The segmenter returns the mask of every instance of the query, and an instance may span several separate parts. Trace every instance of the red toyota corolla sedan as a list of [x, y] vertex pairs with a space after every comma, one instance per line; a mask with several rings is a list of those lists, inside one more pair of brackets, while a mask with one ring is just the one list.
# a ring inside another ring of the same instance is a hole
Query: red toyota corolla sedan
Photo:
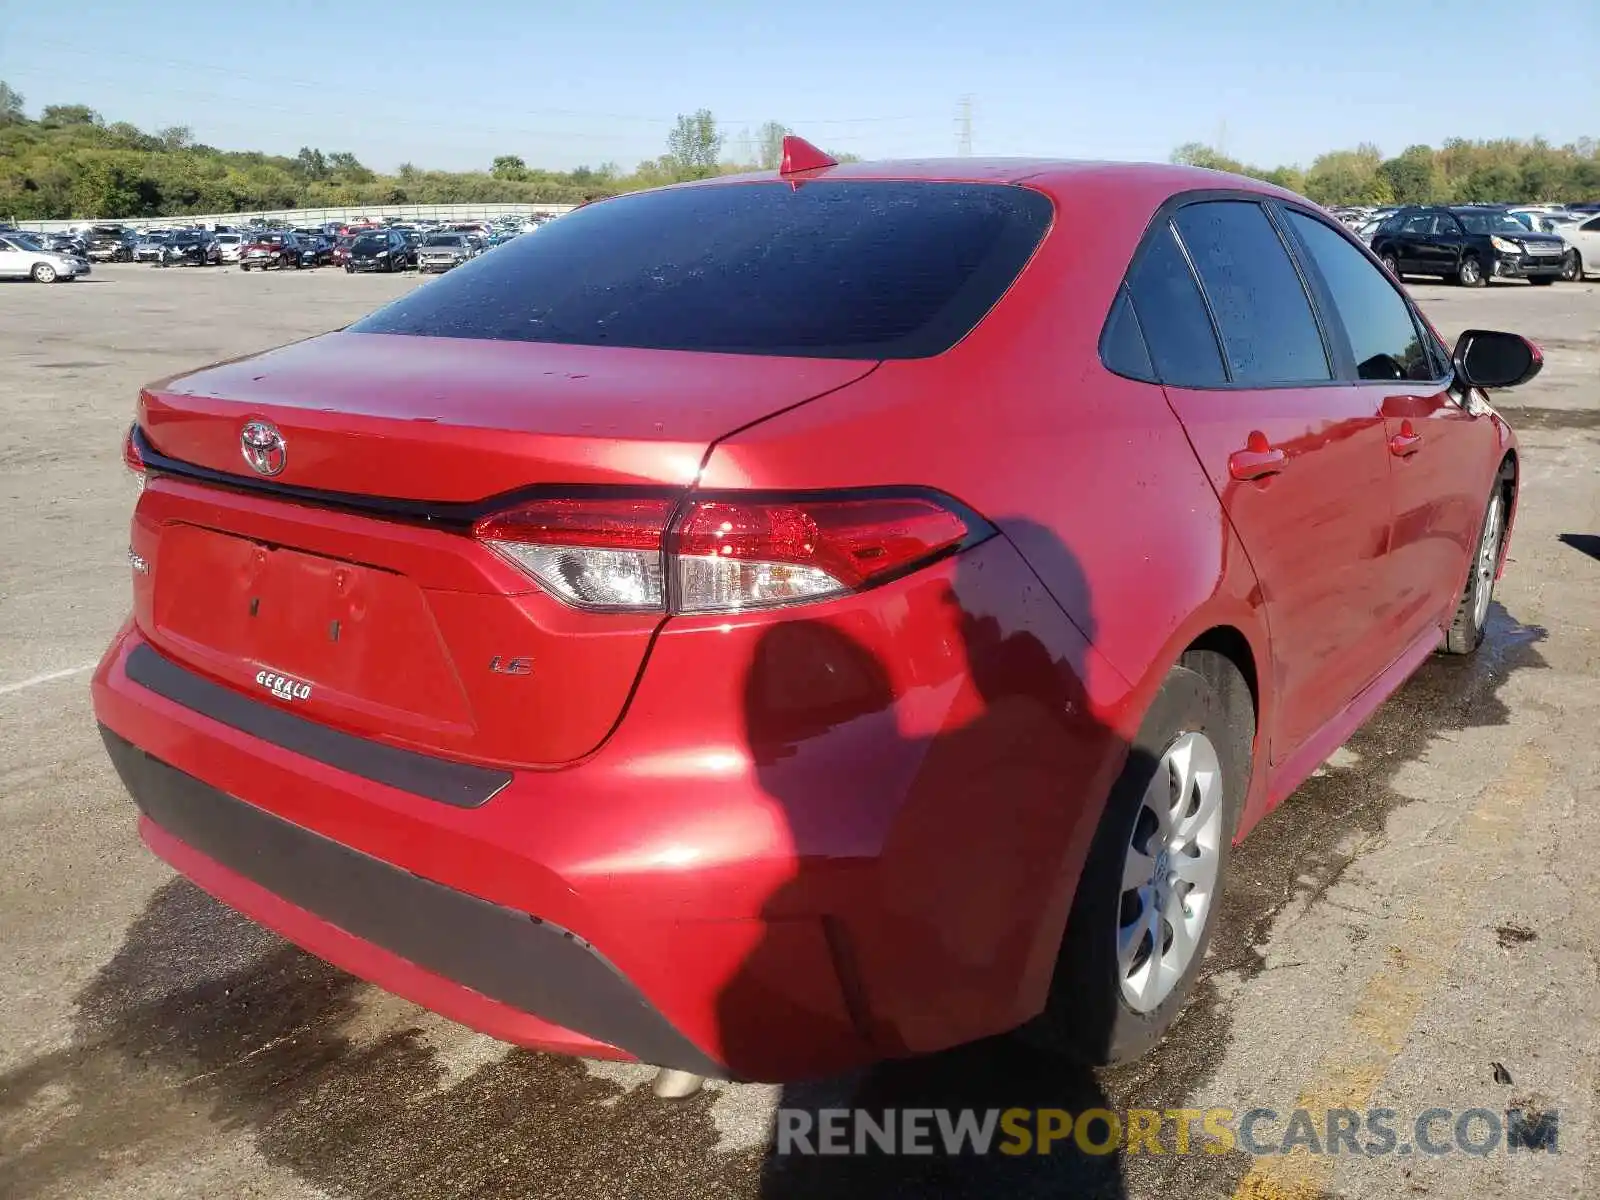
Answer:
[[839, 166], [793, 141], [786, 171], [640, 193], [592, 204], [406, 295], [348, 328], [145, 388], [125, 453], [143, 486], [132, 523], [133, 612], [93, 678], [93, 706], [150, 848], [206, 890], [322, 957], [461, 1022], [516, 1044], [732, 1077], [783, 1080], [939, 1049], [1016, 1028], [1092, 1062], [1124, 1059], [1152, 1045], [1185, 1000], [1211, 932], [1231, 844], [1302, 781], [1431, 653], [1477, 648], [1518, 496], [1518, 445], [1479, 389], [1531, 378], [1539, 353], [1519, 336], [1472, 331], [1451, 352], [1366, 248], [1309, 202], [1261, 183], [1181, 167], [970, 160]]

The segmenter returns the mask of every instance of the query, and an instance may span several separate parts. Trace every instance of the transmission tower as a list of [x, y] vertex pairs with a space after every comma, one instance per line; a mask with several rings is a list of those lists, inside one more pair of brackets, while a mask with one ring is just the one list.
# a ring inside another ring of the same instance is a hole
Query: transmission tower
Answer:
[[961, 156], [970, 156], [972, 152], [972, 116], [973, 98], [970, 94], [960, 97], [957, 121], [957, 153]]

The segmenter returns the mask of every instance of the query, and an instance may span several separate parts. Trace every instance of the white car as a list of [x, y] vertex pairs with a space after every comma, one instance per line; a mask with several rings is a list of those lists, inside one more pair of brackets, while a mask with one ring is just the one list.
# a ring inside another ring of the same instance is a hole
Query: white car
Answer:
[[221, 263], [238, 263], [241, 259], [243, 249], [244, 239], [241, 234], [228, 232], [216, 234], [216, 239], [220, 247], [221, 253]]
[[1586, 275], [1600, 275], [1600, 213], [1585, 213], [1587, 219], [1576, 225], [1560, 225], [1554, 230], [1568, 246], [1562, 265], [1562, 280], [1579, 281]]
[[47, 251], [39, 241], [26, 233], [8, 232], [0, 235], [0, 278], [29, 278], [42, 284], [69, 280], [92, 273], [88, 259], [69, 254]]

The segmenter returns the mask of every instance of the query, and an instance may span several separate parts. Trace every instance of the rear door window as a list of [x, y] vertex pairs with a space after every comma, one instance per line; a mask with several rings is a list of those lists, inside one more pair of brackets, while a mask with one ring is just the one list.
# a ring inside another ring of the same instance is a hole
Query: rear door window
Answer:
[[821, 180], [690, 187], [635, 194], [582, 207], [544, 228], [538, 237], [517, 239], [349, 327], [359, 332], [781, 355], [874, 359], [926, 357], [943, 352], [971, 331], [1018, 276], [1050, 224], [1053, 208], [1043, 193], [1007, 184]]
[[1169, 225], [1156, 230], [1141, 252], [1127, 280], [1139, 326], [1144, 331], [1148, 350], [1160, 382], [1180, 387], [1205, 387], [1225, 384], [1227, 377], [1211, 320], [1194, 277]]
[[1229, 200], [1190, 204], [1177, 211], [1173, 221], [1193, 262], [1216, 322], [1226, 354], [1231, 382], [1251, 386], [1288, 385], [1329, 381], [1333, 376], [1314, 313], [1296, 267], [1277, 232], [1259, 203]]

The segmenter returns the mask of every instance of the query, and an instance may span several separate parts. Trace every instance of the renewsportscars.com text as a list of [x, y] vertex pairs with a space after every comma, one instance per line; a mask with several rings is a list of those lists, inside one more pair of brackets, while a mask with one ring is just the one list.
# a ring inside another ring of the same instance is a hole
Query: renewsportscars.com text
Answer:
[[1225, 1154], [1237, 1148], [1259, 1157], [1297, 1153], [1362, 1156], [1470, 1154], [1480, 1156], [1525, 1151], [1558, 1152], [1559, 1112], [1553, 1111], [1428, 1108], [1409, 1116], [1388, 1108], [1277, 1111], [1273, 1109], [1089, 1109], [1076, 1114], [1060, 1109], [821, 1109], [779, 1108], [775, 1148], [778, 1155], [1021, 1155], [1066, 1152], [1088, 1154]]

